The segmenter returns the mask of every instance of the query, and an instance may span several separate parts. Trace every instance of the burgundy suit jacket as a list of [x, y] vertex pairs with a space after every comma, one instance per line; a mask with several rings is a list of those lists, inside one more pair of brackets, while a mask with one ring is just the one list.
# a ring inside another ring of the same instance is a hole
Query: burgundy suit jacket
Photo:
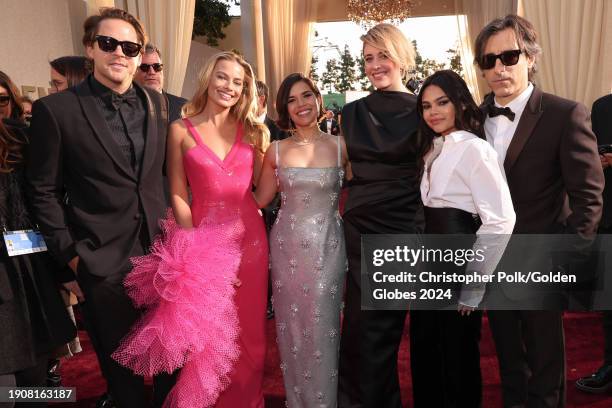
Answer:
[[[577, 233], [589, 235], [596, 233], [602, 212], [602, 193], [604, 185], [604, 178], [598, 154], [596, 138], [589, 126], [589, 113], [584, 105], [546, 93], [535, 87], [520, 119], [517, 128], [505, 157], [504, 167], [517, 218], [514, 233], [525, 234]], [[484, 105], [493, 103], [493, 94], [485, 99]]]

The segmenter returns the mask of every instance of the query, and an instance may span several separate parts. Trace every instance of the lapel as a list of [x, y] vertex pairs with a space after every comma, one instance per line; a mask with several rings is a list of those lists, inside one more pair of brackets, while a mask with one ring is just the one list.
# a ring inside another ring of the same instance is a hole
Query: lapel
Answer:
[[534, 87], [533, 91], [521, 116], [517, 127], [507, 151], [504, 163], [504, 168], [506, 175], [508, 175], [527, 142], [531, 136], [536, 125], [542, 115], [542, 92], [539, 88]]
[[85, 116], [91, 127], [95, 136], [107, 153], [123, 173], [136, 182], [137, 178], [130, 164], [126, 159], [119, 146], [115, 141], [108, 126], [99, 109], [97, 100], [93, 94], [88, 79], [76, 86], [75, 90]]
[[153, 102], [147, 90], [135, 83], [133, 84], [144, 93], [146, 101], [145, 106], [147, 112], [145, 126], [145, 141], [143, 157], [141, 165], [140, 176], [141, 177], [147, 174], [151, 167], [157, 154], [159, 137], [158, 131], [156, 110]]

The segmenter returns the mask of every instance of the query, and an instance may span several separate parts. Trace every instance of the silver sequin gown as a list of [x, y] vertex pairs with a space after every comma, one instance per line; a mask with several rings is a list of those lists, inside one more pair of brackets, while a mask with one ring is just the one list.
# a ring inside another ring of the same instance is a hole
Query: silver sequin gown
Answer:
[[342, 222], [338, 208], [339, 195], [344, 174], [338, 157], [338, 167], [312, 168], [278, 167], [278, 143], [277, 146], [277, 178], [281, 195], [281, 208], [270, 234], [270, 255], [277, 337], [288, 408], [335, 408], [337, 403], [338, 357], [340, 334], [340, 317], [346, 269], [345, 243]]

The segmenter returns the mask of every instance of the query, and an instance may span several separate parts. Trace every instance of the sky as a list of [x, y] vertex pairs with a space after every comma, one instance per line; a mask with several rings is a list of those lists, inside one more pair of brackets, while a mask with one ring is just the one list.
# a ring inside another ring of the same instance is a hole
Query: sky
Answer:
[[[458, 38], [457, 24], [455, 16], [409, 18], [399, 26], [400, 30], [411, 40], [416, 40], [419, 53], [424, 58], [434, 59], [439, 62], [445, 62], [449, 59], [446, 51], [450, 48], [455, 48]], [[330, 44], [337, 45], [342, 52], [346, 43], [354, 56], [361, 54], [362, 44], [360, 37], [366, 31], [354, 22], [333, 22], [331, 23], [317, 23], [314, 28], [318, 35], [313, 42], [314, 47], [313, 52], [319, 59], [318, 64], [318, 71], [320, 75], [324, 71], [327, 60], [333, 58], [339, 59], [338, 52], [332, 48], [323, 48], [324, 44]]]
[[[432, 59], [438, 62], [447, 62], [448, 58], [446, 51], [450, 48], [455, 48], [458, 38], [456, 16], [440, 16], [434, 17], [408, 18], [399, 26], [400, 30], [411, 40], [416, 40], [419, 53], [426, 59]], [[318, 72], [320, 76], [324, 71], [327, 60], [334, 58], [339, 59], [338, 51], [325, 45], [336, 45], [341, 52], [347, 43], [354, 57], [361, 53], [362, 43], [359, 37], [366, 32], [357, 23], [347, 21], [343, 22], [319, 23], [315, 24], [315, 30], [319, 35], [313, 39], [313, 52], [318, 58]], [[235, 16], [240, 15], [240, 6], [230, 3], [230, 15]]]

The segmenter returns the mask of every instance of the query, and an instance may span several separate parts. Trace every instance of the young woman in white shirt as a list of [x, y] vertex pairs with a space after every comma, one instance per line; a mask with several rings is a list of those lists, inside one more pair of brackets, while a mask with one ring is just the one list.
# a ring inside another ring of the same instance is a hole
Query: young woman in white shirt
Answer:
[[[476, 234], [474, 249], [485, 249], [485, 263], [468, 264], [465, 270], [482, 274], [491, 274], [499, 260], [514, 226], [515, 216], [509, 190], [495, 151], [484, 139], [484, 116], [473, 99], [463, 79], [453, 71], [446, 70], [435, 73], [424, 82], [417, 100], [417, 109], [421, 118], [420, 133], [425, 142], [420, 161], [423, 171], [421, 195], [425, 210], [426, 234]], [[411, 312], [411, 325], [412, 367], [415, 407], [424, 406], [475, 408], [481, 406], [481, 381], [479, 347], [481, 320], [481, 312], [476, 310], [484, 294], [484, 287], [464, 287], [456, 287], [452, 308], [458, 310], [415, 310]]]

